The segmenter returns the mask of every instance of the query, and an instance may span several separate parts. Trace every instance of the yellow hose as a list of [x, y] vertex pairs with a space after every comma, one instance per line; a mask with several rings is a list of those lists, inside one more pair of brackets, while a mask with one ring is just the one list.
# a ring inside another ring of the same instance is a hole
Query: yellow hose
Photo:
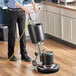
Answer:
[[[21, 35], [17, 41], [16, 41], [14, 49], [14, 53], [12, 54], [10, 58], [3, 62], [2, 60], [0, 63], [5, 63], [11, 60], [16, 51], [18, 45], [20, 40], [22, 37], [24, 33], [27, 26], [28, 26], [29, 20], [29, 18], [26, 22], [24, 29]], [[27, 14], [26, 18], [28, 16]]]

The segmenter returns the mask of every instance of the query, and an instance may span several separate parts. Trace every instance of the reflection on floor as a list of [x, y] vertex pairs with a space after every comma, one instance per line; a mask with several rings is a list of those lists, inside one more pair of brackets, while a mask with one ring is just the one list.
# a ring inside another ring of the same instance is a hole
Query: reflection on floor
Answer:
[[[32, 65], [30, 61], [30, 63], [28, 62], [21, 61], [20, 59], [21, 55], [20, 57], [20, 50], [19, 52], [20, 49], [18, 45], [17, 50], [15, 54], [18, 60], [16, 61], [18, 62], [10, 62], [10, 61], [6, 63], [5, 62], [6, 58], [7, 60], [7, 42], [1, 42], [0, 40], [0, 76], [47, 76], [45, 75], [50, 76], [76, 76], [76, 49], [68, 47], [68, 46], [62, 44], [52, 40], [48, 39], [46, 39], [45, 42], [45, 44], [43, 44], [51, 50], [49, 51], [53, 51], [54, 53], [54, 61], [59, 64], [60, 64], [60, 70], [56, 73], [46, 75], [48, 74], [44, 74], [40, 73], [36, 70], [35, 69]], [[37, 51], [37, 47], [32, 44], [30, 40], [28, 40], [27, 43], [27, 50], [32, 59], [34, 58], [34, 52]]]

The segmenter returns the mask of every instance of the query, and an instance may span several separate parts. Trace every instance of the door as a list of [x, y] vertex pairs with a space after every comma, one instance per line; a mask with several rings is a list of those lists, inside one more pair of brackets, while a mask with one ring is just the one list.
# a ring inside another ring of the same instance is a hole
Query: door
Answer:
[[46, 33], [51, 34], [49, 35], [54, 35], [54, 14], [50, 12], [47, 11], [46, 14]]
[[62, 35], [61, 30], [61, 15], [55, 14], [54, 15], [54, 36], [61, 39], [62, 38], [61, 33]]
[[76, 19], [72, 19], [72, 31], [71, 32], [72, 36], [71, 34], [72, 41], [70, 41], [74, 44], [76, 44]]
[[62, 39], [66, 41], [71, 42], [71, 31], [72, 19], [68, 17], [64, 16], [61, 17], [62, 21], [62, 24], [61, 22], [62, 26]]

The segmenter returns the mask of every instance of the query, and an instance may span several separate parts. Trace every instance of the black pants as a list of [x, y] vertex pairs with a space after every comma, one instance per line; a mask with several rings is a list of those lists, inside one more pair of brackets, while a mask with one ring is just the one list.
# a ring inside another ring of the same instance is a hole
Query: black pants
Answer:
[[[19, 35], [20, 37], [24, 29], [25, 25], [25, 16], [26, 16], [24, 11], [22, 10], [17, 11], [19, 10], [15, 11], [12, 10], [11, 12], [9, 9], [7, 12], [7, 18], [8, 32], [8, 54], [9, 58], [14, 52], [15, 42], [15, 38], [16, 24], [17, 21], [18, 25], [19, 31]], [[21, 55], [27, 54], [26, 47], [26, 39], [25, 32], [24, 34], [20, 41], [20, 51]]]

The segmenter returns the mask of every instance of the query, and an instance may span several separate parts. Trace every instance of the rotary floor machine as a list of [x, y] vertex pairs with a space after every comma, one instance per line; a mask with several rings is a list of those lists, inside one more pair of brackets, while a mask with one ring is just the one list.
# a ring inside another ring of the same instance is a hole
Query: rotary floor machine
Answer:
[[[34, 23], [31, 18], [29, 14], [30, 21], [31, 21], [28, 26], [28, 28], [30, 36], [32, 43], [36, 45], [37, 47], [38, 45], [38, 52], [39, 53], [35, 52], [35, 58], [32, 62], [33, 66], [36, 66], [38, 71], [44, 73], [53, 73], [58, 71], [59, 69], [59, 65], [54, 63], [53, 58], [53, 52], [49, 50], [44, 50], [46, 51], [42, 50], [41, 50], [40, 46], [42, 45], [45, 39], [43, 28], [42, 24], [40, 23]], [[41, 61], [37, 61], [37, 58], [39, 54], [40, 60]]]

